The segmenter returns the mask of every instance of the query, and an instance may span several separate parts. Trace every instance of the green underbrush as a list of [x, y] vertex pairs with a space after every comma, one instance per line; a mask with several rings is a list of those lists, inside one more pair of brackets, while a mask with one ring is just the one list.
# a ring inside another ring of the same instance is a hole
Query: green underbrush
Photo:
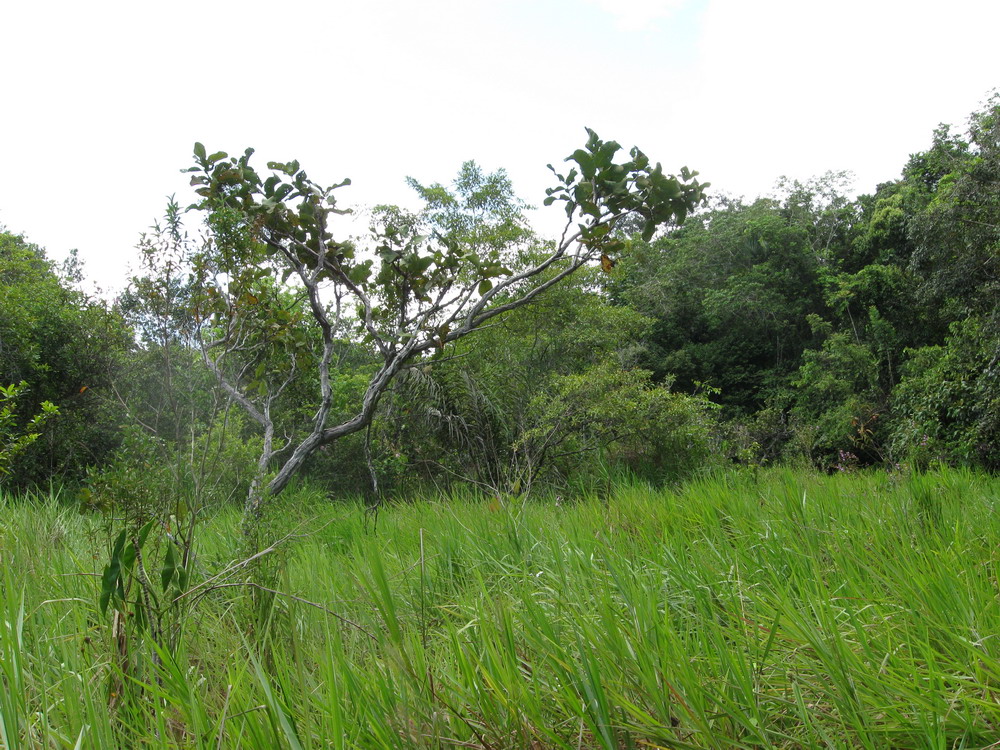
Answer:
[[[196, 747], [383, 748], [987, 747], [1000, 736], [1000, 518], [1000, 480], [955, 469], [912, 475], [878, 473], [825, 476], [786, 469], [708, 477], [669, 491], [622, 484], [606, 495], [521, 503], [476, 496], [426, 497], [382, 508], [376, 519], [358, 504], [332, 504], [304, 489], [282, 500], [269, 534], [283, 541], [272, 554], [268, 593], [241, 581], [213, 585], [211, 575], [239, 557], [239, 514], [223, 509], [204, 522], [198, 537], [201, 588], [181, 619], [174, 649], [157, 648], [136, 629], [115, 628], [99, 606], [101, 572], [107, 560], [107, 535], [99, 516], [82, 514], [59, 498], [0, 499], [0, 748]], [[265, 623], [249, 614], [263, 592], [271, 597]]]

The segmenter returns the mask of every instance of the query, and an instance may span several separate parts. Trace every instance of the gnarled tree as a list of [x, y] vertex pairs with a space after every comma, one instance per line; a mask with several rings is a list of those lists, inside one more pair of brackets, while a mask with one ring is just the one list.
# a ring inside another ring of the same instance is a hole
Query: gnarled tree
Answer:
[[[671, 177], [634, 147], [626, 161], [614, 161], [622, 147], [589, 131], [586, 146], [567, 157], [571, 167], [548, 192], [545, 204], [564, 203], [567, 223], [558, 242], [541, 244], [530, 231], [503, 172], [486, 176], [467, 163], [453, 190], [411, 182], [428, 204], [418, 215], [390, 207], [376, 208], [371, 247], [334, 239], [329, 222], [339, 213], [335, 192], [349, 181], [322, 188], [295, 163], [268, 162], [269, 176], [262, 177], [251, 164], [252, 148], [237, 158], [196, 145], [192, 181], [201, 200], [191, 208], [203, 213], [207, 233], [191, 257], [195, 293], [192, 299], [202, 357], [231, 398], [241, 405], [261, 429], [264, 446], [245, 509], [250, 516], [259, 514], [266, 498], [281, 492], [311, 454], [323, 446], [366, 428], [392, 379], [417, 358], [435, 353], [496, 317], [528, 303], [587, 263], [598, 262], [609, 269], [616, 249], [614, 226], [628, 217], [639, 220], [647, 239], [662, 223], [679, 222], [703, 201], [703, 187], [686, 167]], [[374, 363], [352, 409], [338, 408], [338, 367], [346, 351], [367, 346]], [[314, 408], [301, 425], [283, 428], [276, 412], [283, 396], [306, 380], [314, 382]], [[546, 250], [527, 266], [511, 261], [541, 247]]]

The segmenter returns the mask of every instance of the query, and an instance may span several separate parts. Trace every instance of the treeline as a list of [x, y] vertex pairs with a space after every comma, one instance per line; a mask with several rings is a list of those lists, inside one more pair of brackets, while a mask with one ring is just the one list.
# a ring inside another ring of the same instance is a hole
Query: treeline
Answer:
[[[898, 179], [879, 185], [873, 194], [850, 200], [843, 174], [780, 184], [775, 198], [717, 199], [674, 229], [644, 241], [641, 225], [621, 223], [600, 262], [549, 289], [535, 301], [467, 336], [411, 361], [381, 399], [373, 425], [314, 453], [304, 475], [340, 494], [400, 492], [424, 485], [473, 482], [492, 492], [519, 494], [541, 486], [563, 491], [593, 487], [624, 470], [660, 483], [715, 465], [806, 460], [828, 471], [878, 465], [921, 468], [937, 462], [996, 470], [1000, 464], [1000, 101], [972, 114], [964, 134], [938, 128], [928, 149], [911, 157]], [[163, 224], [141, 241], [145, 272], [112, 304], [76, 292], [80, 272], [71, 264], [59, 267], [18, 234], [0, 236], [0, 480], [15, 489], [66, 481], [83, 484], [97, 503], [108, 486], [140, 505], [178, 487], [221, 499], [245, 495], [264, 438], [215, 377], [197, 343], [205, 299], [192, 274], [178, 210], [174, 206]], [[267, 402], [278, 439], [291, 443], [315, 410], [320, 382], [315, 356], [324, 334], [305, 311], [308, 301], [299, 287], [259, 280], [237, 299], [259, 319], [253, 353], [231, 377], [245, 389], [281, 382]], [[512, 273], [538, 263], [547, 245], [531, 234], [503, 173], [486, 176], [468, 164], [452, 188], [415, 185], [427, 208], [401, 224], [425, 222], [471, 242], [492, 243]], [[379, 360], [371, 342], [337, 330], [330, 410], [350, 417]]]
[[674, 376], [676, 386], [688, 391], [704, 381], [720, 389], [721, 416], [734, 447], [747, 450], [760, 462], [801, 456], [826, 469], [890, 463], [922, 467], [933, 461], [995, 469], [1000, 465], [1000, 307], [1000, 109], [996, 100], [971, 116], [965, 136], [939, 127], [928, 150], [912, 156], [897, 180], [879, 185], [875, 193], [850, 201], [842, 195], [842, 175], [830, 174], [805, 184], [783, 183], [780, 198], [721, 201], [657, 243], [637, 244], [610, 285], [611, 297], [653, 319], [653, 331], [642, 339], [642, 362], [659, 377]]

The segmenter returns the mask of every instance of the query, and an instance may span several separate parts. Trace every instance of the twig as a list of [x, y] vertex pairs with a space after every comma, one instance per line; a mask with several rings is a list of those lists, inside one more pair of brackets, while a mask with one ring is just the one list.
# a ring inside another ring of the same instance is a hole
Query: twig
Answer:
[[378, 641], [377, 637], [368, 630], [359, 624], [342, 615], [333, 611], [322, 605], [292, 594], [274, 589], [252, 582], [239, 582], [237, 583], [225, 583], [214, 586], [209, 590], [239, 587], [244, 586], [251, 587], [261, 591], [285, 597], [308, 605], [318, 609], [357, 629], [374, 641]]
[[[194, 587], [180, 594], [171, 601], [172, 605], [201, 589], [211, 586], [212, 582], [230, 573], [245, 567], [255, 560], [273, 552], [282, 544], [291, 538], [301, 538], [308, 535], [295, 533], [310, 521], [306, 521], [266, 548], [243, 560], [232, 564], [222, 571]], [[321, 530], [332, 523], [332, 519], [315, 531]]]

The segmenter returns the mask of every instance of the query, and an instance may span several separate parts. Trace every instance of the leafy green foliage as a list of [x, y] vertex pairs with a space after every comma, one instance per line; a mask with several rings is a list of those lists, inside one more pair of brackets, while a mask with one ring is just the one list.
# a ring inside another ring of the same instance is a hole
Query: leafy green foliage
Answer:
[[911, 262], [924, 281], [922, 290], [926, 304], [939, 306], [957, 317], [977, 313], [991, 314], [996, 308], [996, 300], [1000, 294], [1000, 254], [998, 250], [998, 228], [1000, 221], [1000, 99], [995, 97], [985, 108], [971, 116], [968, 142], [949, 138], [946, 131], [936, 134], [934, 146], [924, 157], [913, 161], [909, 168], [910, 180], [922, 179], [928, 186], [927, 204], [911, 219], [911, 235], [916, 245]]
[[[703, 201], [703, 187], [686, 167], [679, 178], [667, 176], [636, 148], [630, 161], [615, 163], [619, 144], [603, 141], [589, 129], [587, 145], [567, 159], [579, 165], [550, 190], [547, 202], [564, 201], [569, 222], [561, 242], [547, 248], [536, 240], [524, 222], [522, 208], [503, 172], [487, 176], [472, 163], [465, 164], [452, 189], [410, 181], [427, 205], [419, 214], [384, 205], [375, 209], [371, 245], [364, 253], [351, 242], [335, 241], [328, 222], [339, 213], [335, 192], [349, 181], [323, 187], [311, 180], [296, 162], [269, 162], [266, 179], [251, 165], [252, 149], [233, 159], [222, 151], [211, 155], [197, 143], [191, 181], [201, 200], [191, 208], [201, 211], [210, 236], [186, 256], [192, 270], [192, 315], [204, 361], [226, 391], [263, 430], [263, 449], [246, 508], [257, 515], [265, 494], [275, 495], [319, 448], [367, 428], [389, 383], [414, 359], [438, 351], [496, 317], [523, 306], [593, 260], [609, 269], [615, 223], [632, 215], [641, 217], [649, 234], [660, 224], [682, 220]], [[372, 355], [365, 388], [350, 414], [333, 412], [340, 353], [360, 342]], [[315, 367], [314, 407], [298, 429], [280, 430], [275, 418], [282, 393], [303, 382], [303, 372]], [[264, 486], [264, 478], [278, 454], [284, 454], [276, 473]], [[300, 305], [273, 303], [284, 295], [300, 300]], [[518, 262], [535, 252], [535, 263]]]
[[[92, 472], [88, 483], [81, 491], [81, 515], [98, 520], [107, 546], [97, 602], [101, 615], [107, 617], [120, 644], [116, 656], [116, 668], [135, 677], [176, 650], [196, 603], [189, 590], [205, 577], [199, 533], [207, 515], [246, 493], [260, 445], [239, 439], [241, 414], [219, 414], [216, 422], [191, 435], [187, 444], [176, 444], [138, 428], [129, 429], [115, 460], [101, 470]], [[128, 691], [128, 686], [116, 682], [116, 689]]]
[[26, 383], [19, 414], [14, 417], [13, 428], [21, 432], [46, 401], [59, 406], [59, 414], [52, 413], [46, 428], [46, 438], [25, 446], [9, 467], [11, 474], [8, 481], [20, 487], [47, 482], [53, 478], [80, 479], [88, 467], [103, 460], [117, 445], [120, 415], [110, 386], [130, 341], [130, 333], [119, 316], [101, 303], [87, 298], [62, 280], [42, 250], [18, 236], [0, 230], [0, 384]]
[[885, 408], [884, 395], [879, 385], [878, 361], [868, 346], [843, 333], [835, 333], [825, 340], [821, 349], [805, 351], [797, 379], [792, 381], [796, 402], [792, 410], [797, 427], [793, 448], [820, 465], [829, 468], [837, 464], [841, 453], [860, 455], [867, 464], [884, 459], [874, 438], [874, 429]]
[[921, 466], [934, 462], [949, 462], [998, 468], [998, 448], [1000, 444], [1000, 337], [978, 316], [953, 324], [950, 335], [943, 346], [922, 347], [911, 352], [901, 381], [893, 393], [893, 404], [896, 415], [891, 440], [895, 455]]
[[30, 419], [23, 428], [17, 430], [17, 422], [15, 410], [16, 400], [23, 395], [27, 389], [27, 383], [23, 381], [9, 386], [0, 386], [0, 483], [10, 473], [9, 467], [12, 461], [38, 438], [46, 421], [58, 413], [58, 407], [47, 401], [42, 402], [41, 411]]
[[726, 203], [692, 218], [685, 227], [651, 245], [633, 241], [620, 266], [620, 275], [610, 283], [613, 296], [656, 321], [646, 344], [649, 352], [645, 365], [660, 377], [673, 375], [681, 389], [692, 390], [697, 382], [707, 382], [721, 390], [721, 401], [735, 414], [745, 414], [761, 407], [769, 392], [777, 387], [798, 367], [800, 354], [812, 337], [806, 316], [824, 311], [821, 266], [808, 237], [811, 229], [786, 217], [780, 204], [761, 199], [753, 204]]
[[[524, 449], [527, 431], [538, 428], [544, 405], [558, 393], [560, 378], [598, 370], [602, 362], [623, 372], [634, 367], [640, 353], [638, 342], [653, 322], [629, 308], [612, 304], [599, 290], [605, 274], [596, 268], [586, 269], [552, 289], [532, 305], [515, 310], [499, 321], [452, 345], [444, 353], [421, 362], [402, 375], [376, 425], [374, 448], [378, 454], [403, 458], [403, 463], [391, 467], [400, 480], [420, 478], [440, 483], [472, 480], [499, 492], [519, 494], [539, 485], [565, 484], [568, 475], [608, 460], [617, 461], [595, 441], [591, 450], [578, 452], [573, 460], [563, 458], [558, 469], [549, 461]], [[600, 389], [595, 387], [593, 398], [600, 398]], [[533, 263], [529, 256], [520, 263]]]
[[608, 236], [613, 226], [603, 220], [633, 215], [643, 219], [641, 233], [644, 240], [649, 242], [657, 228], [672, 221], [682, 224], [688, 214], [703, 202], [705, 189], [710, 183], [700, 183], [694, 179], [698, 173], [683, 167], [679, 176], [665, 175], [660, 164], [651, 165], [649, 158], [637, 147], [630, 150], [630, 160], [618, 164], [613, 160], [622, 147], [615, 141], [603, 142], [594, 131], [588, 128], [588, 139], [584, 148], [575, 150], [565, 161], [576, 164], [564, 175], [548, 165], [561, 184], [547, 190], [546, 206], [558, 201], [565, 203], [567, 216], [572, 219], [576, 212], [593, 220], [580, 222], [582, 240], [586, 243], [603, 242]]
[[[469, 479], [506, 492], [548, 472], [565, 476], [580, 468], [542, 469], [525, 448], [565, 389], [577, 394], [597, 424], [613, 418], [570, 386], [575, 377], [605, 382], [606, 407], [626, 410], [652, 395], [622, 380], [638, 369], [651, 372], [647, 392], [669, 382], [678, 393], [709, 393], [727, 438], [716, 450], [763, 461], [803, 455], [829, 469], [847, 452], [860, 464], [939, 460], [992, 466], [995, 440], [994, 356], [1000, 328], [997, 254], [1000, 219], [1000, 104], [995, 97], [971, 115], [964, 134], [942, 125], [895, 179], [853, 201], [847, 173], [829, 173], [804, 182], [781, 179], [773, 197], [747, 201], [722, 198], [704, 210], [705, 187], [689, 169], [671, 177], [637, 148], [628, 151], [588, 130], [586, 143], [567, 158], [544, 202], [566, 209], [566, 230], [556, 244], [534, 236], [506, 174], [466, 162], [450, 184], [407, 180], [424, 204], [418, 211], [377, 205], [367, 237], [335, 239], [343, 182], [323, 187], [293, 161], [255, 165], [252, 149], [234, 157], [196, 144], [190, 176], [205, 234], [188, 235], [180, 206], [172, 200], [164, 220], [140, 243], [145, 270], [112, 313], [70, 288], [81, 272], [72, 259], [61, 273], [20, 236], [0, 235], [0, 383], [27, 383], [30, 402], [7, 414], [8, 434], [25, 435], [44, 401], [60, 405], [45, 427], [46, 438], [25, 441], [9, 461], [10, 482], [22, 487], [56, 476], [77, 478], [112, 454], [124, 420], [141, 425], [174, 461], [184, 445], [228, 442], [260, 448], [252, 480], [241, 469], [221, 482], [247, 488], [248, 508], [279, 491], [304, 469], [347, 492], [420, 480]], [[564, 441], [598, 446], [603, 459], [625, 456], [572, 420]], [[196, 485], [213, 472], [174, 469]], [[247, 418], [229, 419], [234, 404]]]
[[643, 362], [659, 379], [673, 376], [683, 389], [705, 381], [720, 389], [719, 401], [732, 431], [746, 446], [759, 445], [761, 460], [775, 460], [784, 455], [805, 455], [825, 468], [838, 465], [843, 453], [864, 465], [902, 459], [931, 443], [942, 459], [991, 465], [993, 404], [991, 378], [997, 330], [997, 240], [1000, 161], [998, 102], [994, 99], [972, 116], [967, 137], [958, 137], [945, 127], [936, 130], [929, 150], [912, 156], [900, 180], [880, 185], [875, 194], [852, 201], [845, 197], [846, 175], [832, 173], [805, 183], [782, 181], [778, 199], [723, 201], [652, 245], [633, 238], [609, 287], [617, 302], [633, 307], [654, 321]]
[[636, 475], [655, 482], [685, 477], [711, 464], [715, 406], [704, 396], [691, 396], [671, 391], [669, 382], [654, 384], [648, 371], [622, 368], [618, 362], [604, 361], [580, 373], [556, 377], [548, 392], [535, 397], [529, 407], [534, 414], [533, 425], [523, 434], [516, 447], [534, 468], [553, 468], [565, 478], [578, 481], [603, 460], [631, 469]]

